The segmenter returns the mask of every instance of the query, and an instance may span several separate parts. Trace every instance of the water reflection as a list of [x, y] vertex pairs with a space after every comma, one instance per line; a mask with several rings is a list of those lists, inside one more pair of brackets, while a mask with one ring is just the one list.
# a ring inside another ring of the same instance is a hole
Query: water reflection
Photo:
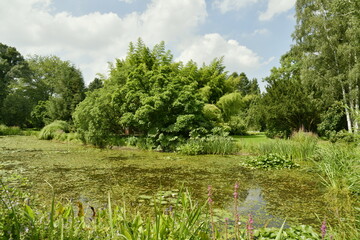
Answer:
[[279, 218], [281, 217], [274, 216], [267, 211], [267, 201], [264, 199], [262, 189], [259, 187], [255, 188], [251, 188], [247, 190], [247, 195], [245, 199], [238, 204], [237, 211], [242, 218], [246, 218], [250, 213], [254, 220], [254, 225], [257, 227], [263, 227], [265, 224], [269, 227], [280, 227], [285, 219]]

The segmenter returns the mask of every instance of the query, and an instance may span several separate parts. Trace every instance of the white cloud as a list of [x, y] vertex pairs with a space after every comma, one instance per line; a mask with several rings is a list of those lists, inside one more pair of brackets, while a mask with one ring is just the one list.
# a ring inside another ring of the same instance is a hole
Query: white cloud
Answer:
[[134, 2], [136, 0], [119, 0], [120, 2], [124, 2], [129, 4]]
[[253, 32], [249, 33], [244, 33], [243, 32], [242, 37], [253, 37], [262, 36], [269, 35], [270, 33], [270, 31], [268, 29], [264, 28], [260, 29], [255, 29]]
[[267, 9], [266, 11], [261, 13], [259, 17], [259, 20], [264, 21], [272, 19], [275, 15], [285, 12], [286, 12], [292, 8], [294, 7], [296, 0], [269, 0], [268, 2]]
[[251, 4], [257, 3], [260, 0], [215, 0], [213, 3], [213, 7], [220, 9], [221, 12], [224, 13], [234, 10], [239, 10], [244, 7]]
[[193, 35], [198, 27], [205, 19], [207, 14], [205, 0], [153, 0], [146, 10], [142, 13], [134, 13], [121, 17], [114, 13], [102, 13], [96, 12], [76, 17], [67, 12], [53, 14], [51, 0], [9, 0], [0, 2], [0, 42], [17, 48], [23, 55], [32, 54], [46, 55], [53, 54], [58, 56], [65, 60], [69, 60], [76, 64], [82, 71], [87, 82], [91, 81], [98, 72], [104, 73], [107, 69], [107, 62], [113, 62], [114, 58], [125, 57], [129, 42], [134, 41], [141, 36], [147, 44], [154, 44], [163, 40], [168, 44], [174, 44]]
[[[142, 37], [146, 44], [152, 45], [164, 40], [168, 46], [172, 46], [172, 50], [180, 53], [177, 60], [187, 61], [192, 59], [200, 64], [209, 62], [216, 58], [224, 56], [224, 63], [228, 71], [243, 71], [250, 74], [255, 74], [263, 65], [261, 57], [235, 40], [228, 40], [216, 33], [199, 36], [198, 29], [207, 18], [206, 4], [205, 0], [152, 0], [145, 11], [132, 13], [124, 16], [120, 16], [114, 13], [103, 13], [95, 12], [80, 16], [74, 16], [67, 12], [54, 13], [53, 9], [52, 0], [6, 0], [0, 2], [0, 42], [15, 47], [24, 55], [31, 54], [48, 55], [52, 54], [60, 57], [64, 60], [70, 60], [82, 71], [87, 82], [92, 81], [97, 73], [104, 73], [108, 70], [107, 63], [126, 56], [129, 42], [136, 41], [138, 37]], [[236, 1], [223, 1], [230, 6], [242, 6]], [[266, 34], [266, 29], [258, 29], [253, 34]], [[241, 4], [254, 2], [258, 0], [246, 0]]]
[[258, 69], [261, 65], [261, 59], [258, 55], [248, 48], [239, 44], [236, 40], [227, 40], [217, 33], [207, 34], [203, 36], [193, 39], [192, 44], [186, 47], [182, 52], [178, 59], [185, 62], [191, 60], [191, 59], [200, 64], [204, 63], [208, 64], [215, 58], [219, 57], [224, 56], [224, 64], [227, 68], [228, 71], [233, 72], [233, 71], [242, 72], [243, 71], [252, 73]]

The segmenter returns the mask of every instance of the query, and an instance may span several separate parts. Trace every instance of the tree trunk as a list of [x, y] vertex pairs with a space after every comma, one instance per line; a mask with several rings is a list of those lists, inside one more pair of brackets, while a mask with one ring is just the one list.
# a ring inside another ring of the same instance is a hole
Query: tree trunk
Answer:
[[342, 83], [341, 89], [342, 87], [342, 92], [344, 105], [346, 117], [348, 129], [349, 134], [350, 133], [352, 133], [352, 125], [351, 118], [348, 105], [347, 103], [346, 96], [345, 88], [344, 87]]

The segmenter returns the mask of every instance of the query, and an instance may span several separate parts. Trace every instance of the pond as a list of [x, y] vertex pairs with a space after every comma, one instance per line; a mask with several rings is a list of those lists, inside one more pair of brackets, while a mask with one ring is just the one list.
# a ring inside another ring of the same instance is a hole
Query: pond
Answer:
[[53, 186], [57, 200], [79, 200], [86, 204], [101, 207], [106, 203], [108, 192], [115, 203], [121, 204], [125, 203], [133, 209], [139, 209], [151, 206], [153, 199], [159, 198], [164, 207], [170, 205], [181, 189], [187, 189], [191, 194], [193, 199], [202, 203], [206, 202], [208, 185], [212, 185], [215, 214], [220, 221], [227, 217], [233, 220], [234, 205], [233, 194], [235, 182], [239, 183], [239, 200], [238, 210], [243, 220], [251, 213], [257, 226], [280, 226], [286, 217], [288, 224], [307, 224], [319, 226], [320, 221], [316, 215], [321, 219], [327, 214], [320, 180], [317, 174], [306, 169], [266, 171], [260, 170], [252, 170], [242, 167], [240, 163], [250, 156], [186, 156], [173, 153], [162, 153], [145, 151], [129, 148], [123, 148], [102, 150], [75, 143], [64, 143], [38, 140], [32, 136], [0, 137], [0, 175], [8, 176], [14, 173], [27, 178], [30, 183], [30, 191], [45, 202], [49, 202], [52, 191], [49, 184]]

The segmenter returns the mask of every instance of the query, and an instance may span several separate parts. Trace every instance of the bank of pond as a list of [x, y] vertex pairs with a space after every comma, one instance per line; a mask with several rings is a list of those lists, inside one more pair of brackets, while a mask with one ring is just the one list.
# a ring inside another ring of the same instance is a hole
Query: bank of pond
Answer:
[[67, 239], [271, 239], [357, 239], [359, 235], [359, 148], [355, 145], [345, 145], [323, 142], [309, 134], [302, 133], [290, 140], [270, 140], [261, 135], [233, 138], [240, 151], [230, 155], [201, 155], [191, 156], [182, 154], [140, 150], [131, 146], [114, 147], [110, 149], [99, 149], [73, 141], [41, 141], [35, 136], [0, 136], [0, 173], [2, 177], [0, 229], [3, 237], [33, 239], [42, 238]]

